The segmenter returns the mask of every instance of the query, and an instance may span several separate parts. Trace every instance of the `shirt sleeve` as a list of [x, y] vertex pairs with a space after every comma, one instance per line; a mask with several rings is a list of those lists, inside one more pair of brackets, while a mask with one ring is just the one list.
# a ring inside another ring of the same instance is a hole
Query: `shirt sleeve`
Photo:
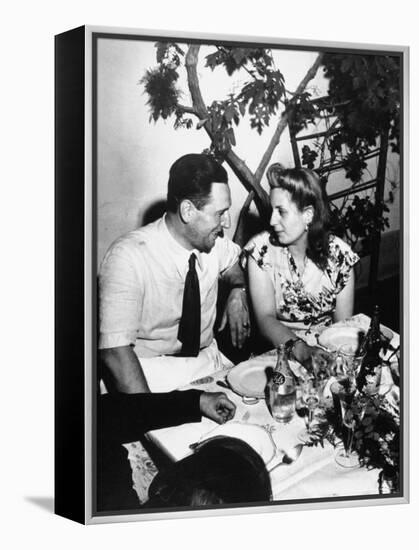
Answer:
[[122, 444], [137, 440], [150, 430], [179, 425], [185, 423], [201, 421], [202, 415], [200, 409], [200, 397], [203, 392], [199, 390], [187, 390], [164, 393], [132, 394], [119, 393], [100, 395], [98, 410], [99, 414], [98, 423], [102, 437]]
[[219, 266], [219, 271], [220, 275], [221, 275], [230, 268], [238, 261], [240, 254], [241, 250], [239, 246], [235, 243], [226, 237], [216, 239], [216, 249], [218, 258]]
[[331, 270], [331, 274], [334, 280], [336, 292], [337, 294], [347, 285], [351, 270], [355, 264], [359, 261], [359, 257], [346, 242], [335, 236], [331, 236], [329, 251], [330, 253], [329, 265]]
[[135, 344], [139, 328], [141, 306], [143, 298], [144, 286], [140, 276], [141, 271], [135, 261], [137, 259], [127, 243], [117, 243], [108, 251], [101, 266], [99, 278], [99, 349], [106, 349]]

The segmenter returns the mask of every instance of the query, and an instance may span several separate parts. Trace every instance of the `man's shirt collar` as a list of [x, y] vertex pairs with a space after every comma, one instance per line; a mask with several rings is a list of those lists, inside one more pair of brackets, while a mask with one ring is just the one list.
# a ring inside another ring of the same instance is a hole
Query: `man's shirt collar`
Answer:
[[166, 218], [166, 214], [163, 215], [160, 226], [160, 232], [163, 240], [167, 245], [167, 249], [173, 259], [179, 274], [183, 277], [187, 271], [189, 258], [192, 253], [196, 255], [198, 267], [202, 272], [203, 268], [203, 260], [202, 253], [196, 249], [187, 249], [178, 242], [171, 233], [168, 228]]

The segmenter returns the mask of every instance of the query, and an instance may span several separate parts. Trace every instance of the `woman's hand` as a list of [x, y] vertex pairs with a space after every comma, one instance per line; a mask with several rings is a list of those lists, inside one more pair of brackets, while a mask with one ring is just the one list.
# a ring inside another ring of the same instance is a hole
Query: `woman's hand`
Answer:
[[318, 364], [322, 362], [328, 363], [330, 360], [330, 353], [327, 351], [317, 346], [311, 346], [302, 340], [300, 340], [293, 346], [293, 354], [296, 360], [304, 366], [307, 371], [312, 372], [314, 367], [312, 365]]

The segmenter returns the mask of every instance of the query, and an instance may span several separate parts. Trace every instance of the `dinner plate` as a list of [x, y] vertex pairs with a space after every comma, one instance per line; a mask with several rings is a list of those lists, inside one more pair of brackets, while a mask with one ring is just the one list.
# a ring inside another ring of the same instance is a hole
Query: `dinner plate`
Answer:
[[231, 370], [227, 376], [227, 380], [229, 384], [235, 392], [244, 397], [254, 397], [262, 400], [265, 396], [265, 390], [267, 379], [266, 369], [270, 365], [256, 364], [251, 364], [249, 361], [238, 365]]
[[[270, 368], [273, 369], [276, 363], [276, 355], [267, 355], [250, 359], [239, 364], [231, 369], [227, 376], [227, 380], [231, 388], [237, 393], [243, 397], [251, 397], [261, 399], [265, 398], [265, 389], [267, 381], [267, 375], [266, 370]], [[298, 377], [300, 368], [298, 363], [289, 360], [290, 368]]]
[[318, 341], [320, 345], [331, 351], [338, 351], [340, 347], [346, 344], [350, 345], [355, 351], [359, 346], [360, 341], [365, 334], [365, 331], [357, 327], [343, 326], [334, 326], [326, 329], [319, 335]]
[[202, 443], [213, 438], [223, 436], [237, 438], [247, 443], [261, 456], [264, 461], [265, 465], [269, 464], [276, 454], [276, 447], [271, 435], [264, 427], [254, 424], [244, 423], [237, 421], [231, 421], [224, 424], [220, 425], [210, 432], [201, 437], [199, 443]]

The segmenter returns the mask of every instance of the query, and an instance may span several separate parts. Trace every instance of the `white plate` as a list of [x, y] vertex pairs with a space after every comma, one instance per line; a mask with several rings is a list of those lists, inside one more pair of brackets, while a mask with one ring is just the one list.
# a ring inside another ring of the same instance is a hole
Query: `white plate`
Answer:
[[337, 351], [342, 345], [349, 344], [354, 348], [354, 352], [358, 348], [361, 338], [365, 335], [365, 331], [359, 328], [355, 327], [343, 326], [339, 327], [330, 327], [324, 330], [320, 335], [318, 339], [319, 344], [331, 351]]
[[276, 453], [276, 447], [271, 435], [266, 429], [261, 426], [255, 424], [243, 423], [237, 421], [231, 421], [216, 427], [215, 429], [201, 437], [199, 442], [201, 443], [215, 437], [224, 436], [240, 439], [248, 444], [261, 456], [264, 461], [265, 465], [271, 462]]
[[[267, 381], [266, 368], [275, 368], [276, 360], [276, 355], [270, 354], [250, 359], [239, 364], [230, 370], [227, 376], [228, 383], [235, 392], [244, 397], [251, 397], [261, 399], [265, 398], [265, 389]], [[290, 367], [297, 376], [299, 376], [299, 371], [301, 367], [297, 362], [289, 361]]]
[[244, 397], [255, 397], [261, 399], [265, 398], [265, 389], [267, 381], [267, 376], [265, 370], [270, 365], [252, 364], [249, 362], [239, 364], [228, 373], [227, 378], [229, 384], [235, 392]]

